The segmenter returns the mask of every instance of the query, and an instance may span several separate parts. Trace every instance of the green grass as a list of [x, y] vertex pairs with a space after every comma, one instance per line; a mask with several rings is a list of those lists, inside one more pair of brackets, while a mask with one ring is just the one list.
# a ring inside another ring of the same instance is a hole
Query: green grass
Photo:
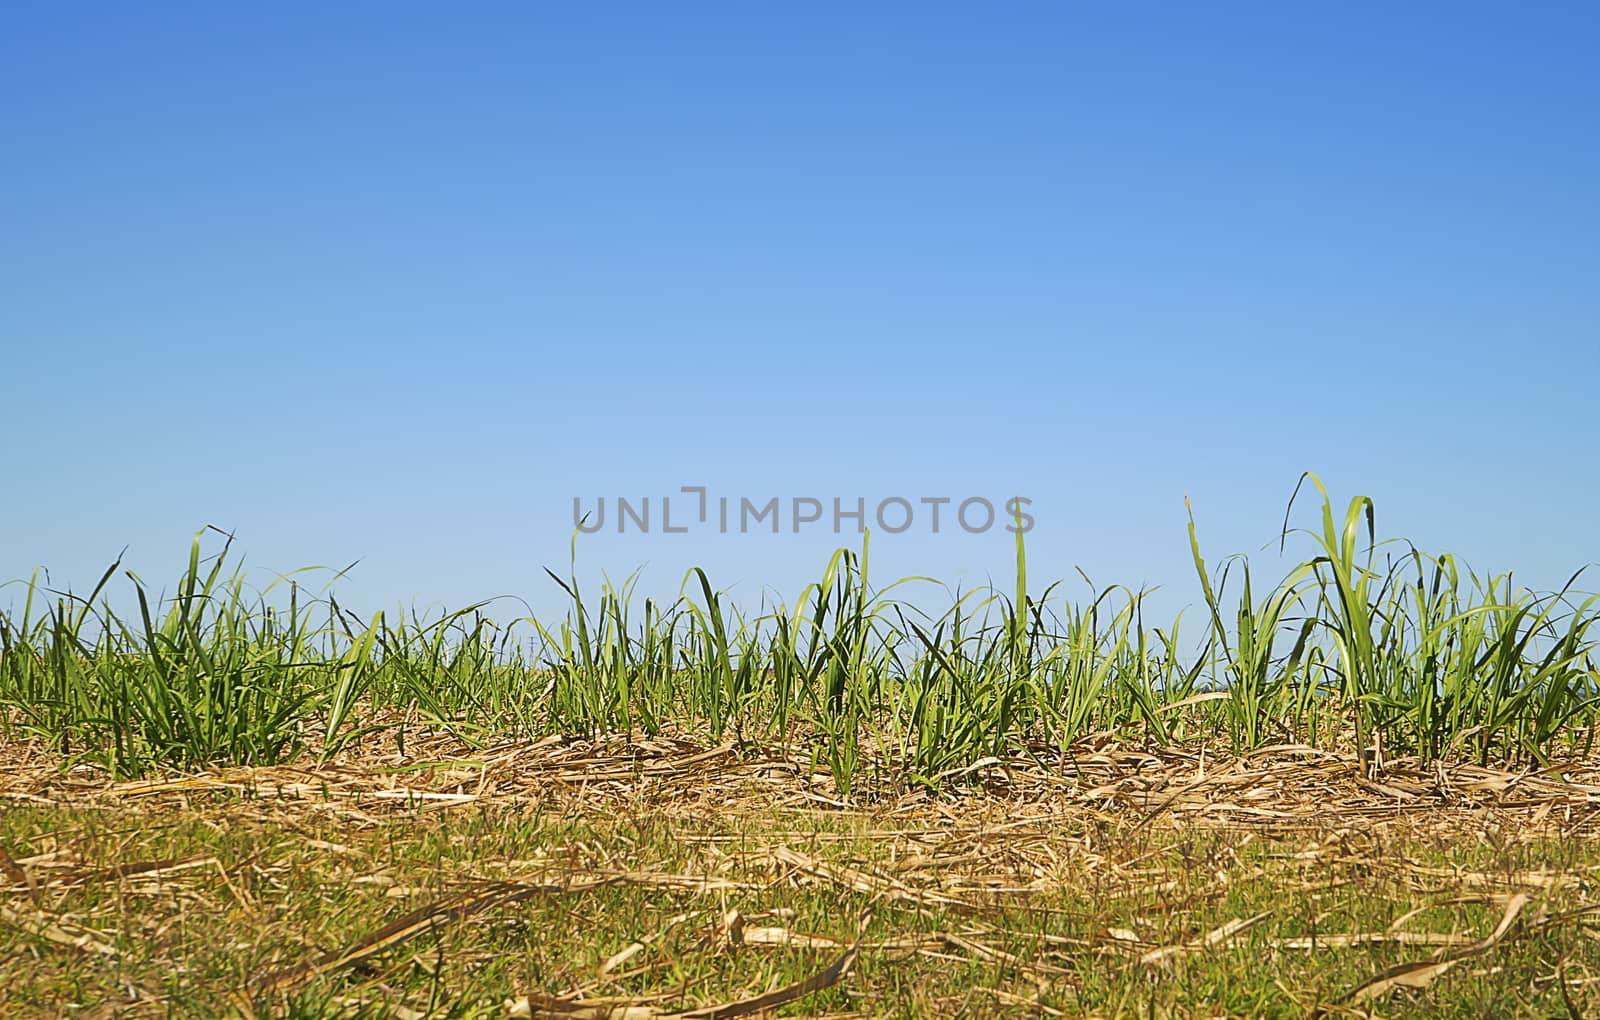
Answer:
[[1061, 585], [1030, 593], [1020, 533], [1015, 592], [972, 592], [935, 618], [900, 596], [916, 579], [878, 586], [869, 578], [867, 548], [839, 551], [797, 602], [743, 615], [699, 569], [686, 576], [682, 597], [669, 605], [634, 598], [633, 581], [588, 592], [575, 577], [551, 576], [571, 601], [559, 622], [493, 616], [487, 603], [426, 619], [385, 613], [359, 618], [330, 596], [311, 598], [293, 574], [256, 593], [229, 566], [229, 542], [208, 558], [198, 535], [173, 597], [157, 602], [140, 579], [127, 573], [139, 612], [130, 619], [115, 613], [106, 594], [120, 568], [114, 564], [87, 599], [49, 594], [35, 582], [25, 585], [20, 608], [0, 615], [0, 726], [9, 737], [43, 736], [68, 760], [96, 763], [124, 777], [211, 763], [273, 763], [307, 751], [326, 756], [391, 711], [479, 742], [501, 736], [659, 729], [668, 722], [691, 723], [753, 742], [806, 738], [846, 793], [857, 778], [863, 742], [893, 746], [902, 783], [936, 785], [983, 759], [1034, 746], [1064, 748], [1088, 732], [1116, 731], [1164, 744], [1224, 731], [1236, 750], [1292, 740], [1333, 748], [1354, 729], [1356, 745], [1424, 758], [1543, 762], [1591, 743], [1597, 708], [1596, 600], [1568, 588], [1547, 595], [1516, 589], [1509, 575], [1480, 578], [1447, 556], [1377, 539], [1373, 503], [1357, 496], [1340, 519], [1318, 478], [1306, 477], [1322, 498], [1319, 526], [1283, 536], [1307, 547], [1308, 558], [1262, 595], [1243, 556], [1210, 573], [1191, 517], [1190, 542], [1208, 617], [1200, 646], [1145, 620], [1142, 593], [1111, 585], [1075, 598]]
[[571, 605], [559, 622], [493, 616], [487, 603], [426, 619], [385, 613], [360, 618], [330, 596], [310, 597], [294, 574], [257, 593], [228, 568], [231, 539], [209, 557], [198, 535], [173, 596], [162, 601], [129, 572], [137, 615], [117, 615], [107, 594], [121, 567], [114, 564], [87, 599], [49, 594], [34, 581], [23, 588], [20, 608], [0, 615], [0, 737], [43, 737], [65, 760], [94, 763], [124, 777], [215, 763], [274, 763], [308, 752], [327, 758], [382, 718], [402, 717], [479, 742], [506, 736], [644, 730], [681, 722], [753, 743], [806, 739], [846, 795], [857, 781], [864, 744], [891, 748], [897, 783], [937, 786], [986, 758], [1037, 748], [1064, 748], [1087, 733], [1113, 731], [1164, 745], [1224, 732], [1236, 751], [1288, 740], [1335, 748], [1350, 740], [1389, 756], [1538, 763], [1591, 746], [1597, 707], [1597, 598], [1577, 594], [1578, 575], [1559, 593], [1518, 590], [1509, 575], [1480, 578], [1447, 556], [1377, 539], [1373, 503], [1357, 496], [1340, 519], [1319, 479], [1305, 476], [1322, 498], [1318, 526], [1284, 530], [1283, 541], [1304, 545], [1308, 558], [1262, 595], [1243, 556], [1210, 572], [1191, 516], [1190, 542], [1207, 616], [1199, 644], [1145, 620], [1143, 593], [1117, 586], [1030, 591], [1020, 533], [1014, 592], [971, 592], [936, 617], [903, 596], [919, 578], [878, 585], [868, 575], [868, 549], [839, 551], [795, 603], [742, 614], [697, 568], [672, 604], [635, 599], [633, 581], [594, 592], [552, 573]]

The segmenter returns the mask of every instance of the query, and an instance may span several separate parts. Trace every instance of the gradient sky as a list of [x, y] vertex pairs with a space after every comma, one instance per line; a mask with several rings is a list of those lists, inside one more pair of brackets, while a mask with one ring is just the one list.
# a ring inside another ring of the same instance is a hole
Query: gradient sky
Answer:
[[[0, 453], [0, 580], [49, 566], [54, 584], [86, 589], [116, 554], [157, 583], [176, 577], [197, 528], [227, 527], [259, 571], [363, 561], [338, 590], [359, 606], [437, 605], [514, 592], [543, 612], [560, 604], [541, 567], [566, 571], [574, 497], [656, 496], [696, 483], [735, 497], [1029, 496], [1031, 575], [1162, 585], [1173, 609], [1196, 601], [1182, 499], [1191, 496], [1210, 558], [1269, 544], [1301, 470], [1320, 471], [1341, 502], [1360, 492], [1377, 500], [1379, 530], [1548, 587], [1600, 554], [1595, 394], [1600, 314], [1600, 9], [1591, 4], [819, 5], [10, 4], [0, 11]], [[768, 587], [793, 596], [846, 537], [822, 527], [800, 535], [596, 534], [578, 543], [580, 573], [645, 571], [645, 589], [672, 593], [691, 564], [750, 601]], [[874, 573], [1010, 583], [1012, 537], [912, 531], [873, 537]]]

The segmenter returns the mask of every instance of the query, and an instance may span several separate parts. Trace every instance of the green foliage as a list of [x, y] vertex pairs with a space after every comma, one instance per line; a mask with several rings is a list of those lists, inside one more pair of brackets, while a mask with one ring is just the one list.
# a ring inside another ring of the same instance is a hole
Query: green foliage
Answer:
[[1282, 530], [1309, 539], [1311, 555], [1262, 595], [1245, 557], [1231, 557], [1215, 576], [1206, 566], [1191, 509], [1188, 536], [1207, 616], [1199, 650], [1186, 653], [1178, 629], [1146, 626], [1143, 591], [1093, 585], [1076, 600], [1058, 585], [1030, 593], [1023, 536], [1018, 528], [1014, 589], [960, 593], [942, 615], [932, 616], [897, 592], [929, 578], [904, 578], [879, 588], [868, 580], [868, 548], [838, 551], [793, 605], [766, 605], [748, 617], [695, 568], [670, 606], [635, 598], [637, 576], [586, 592], [576, 574], [550, 575], [570, 602], [565, 618], [549, 624], [525, 616], [497, 622], [487, 602], [427, 619], [410, 612], [357, 618], [329, 596], [310, 598], [293, 576], [252, 595], [237, 567], [227, 570], [231, 539], [208, 558], [197, 534], [174, 595], [162, 598], [129, 572], [136, 617], [116, 615], [105, 591], [121, 568], [114, 563], [87, 599], [51, 593], [35, 578], [25, 583], [20, 613], [0, 613], [0, 729], [43, 737], [70, 759], [93, 761], [123, 776], [223, 762], [278, 763], [310, 747], [326, 758], [377, 727], [428, 726], [474, 741], [554, 733], [659, 732], [671, 722], [704, 728], [720, 740], [805, 742], [845, 794], [857, 785], [862, 761], [892, 762], [897, 774], [875, 778], [938, 787], [960, 780], [984, 760], [1050, 755], [1095, 732], [1120, 732], [1165, 744], [1223, 734], [1237, 751], [1290, 740], [1333, 747], [1353, 728], [1357, 746], [1422, 757], [1545, 761], [1563, 749], [1589, 747], [1597, 714], [1597, 597], [1577, 593], [1578, 574], [1554, 595], [1517, 590], [1508, 574], [1481, 579], [1447, 556], [1412, 549], [1380, 557], [1374, 503], [1357, 496], [1340, 519], [1320, 479], [1307, 473], [1289, 506], [1308, 482], [1322, 498], [1318, 528]]

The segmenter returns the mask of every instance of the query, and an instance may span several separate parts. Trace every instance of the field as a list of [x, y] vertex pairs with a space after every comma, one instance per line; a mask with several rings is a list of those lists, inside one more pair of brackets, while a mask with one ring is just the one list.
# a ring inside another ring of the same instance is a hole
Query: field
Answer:
[[1535, 593], [1402, 542], [1379, 542], [1369, 499], [1337, 510], [1317, 478], [1306, 476], [1286, 516], [1283, 541], [1305, 550], [1305, 562], [1264, 586], [1241, 557], [1208, 566], [1193, 521], [1189, 537], [1205, 618], [1149, 625], [1137, 590], [1031, 588], [1020, 534], [1013, 591], [973, 593], [936, 616], [868, 576], [868, 548], [839, 552], [795, 603], [741, 613], [697, 570], [672, 605], [635, 599], [631, 583], [592, 591], [552, 573], [571, 600], [564, 620], [500, 619], [498, 603], [427, 618], [355, 614], [295, 574], [256, 592], [201, 535], [170, 597], [133, 579], [129, 610], [113, 609], [118, 566], [84, 599], [26, 584], [0, 631], [0, 993], [4, 1015], [729, 1017], [756, 1015], [905, 1016], [1590, 1016], [1600, 1014], [1600, 870], [1597, 601], [1577, 587]]

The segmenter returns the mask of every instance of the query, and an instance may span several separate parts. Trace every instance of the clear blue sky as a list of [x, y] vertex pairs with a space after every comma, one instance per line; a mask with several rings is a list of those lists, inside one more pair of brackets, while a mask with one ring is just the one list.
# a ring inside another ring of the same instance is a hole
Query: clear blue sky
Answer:
[[[124, 545], [141, 573], [169, 580], [202, 524], [232, 528], [256, 568], [363, 562], [341, 591], [362, 606], [451, 603], [509, 591], [555, 606], [543, 565], [565, 570], [574, 496], [659, 496], [696, 483], [733, 496], [1029, 496], [1032, 575], [1167, 585], [1173, 607], [1194, 601], [1182, 497], [1191, 495], [1212, 559], [1269, 543], [1300, 471], [1319, 470], [1341, 498], [1371, 494], [1381, 530], [1547, 586], [1600, 555], [1595, 397], [1600, 317], [1600, 14], [1594, 4], [820, 5], [540, 5], [11, 3], [0, 14], [0, 405], [4, 410], [0, 579], [48, 565], [57, 584], [86, 588]], [[821, 528], [805, 535], [597, 534], [579, 542], [583, 572], [646, 570], [647, 588], [672, 592], [690, 564], [750, 598], [768, 585], [792, 596], [838, 542]], [[925, 572], [955, 583], [1010, 578], [1010, 536], [926, 532], [874, 537], [878, 576]]]

